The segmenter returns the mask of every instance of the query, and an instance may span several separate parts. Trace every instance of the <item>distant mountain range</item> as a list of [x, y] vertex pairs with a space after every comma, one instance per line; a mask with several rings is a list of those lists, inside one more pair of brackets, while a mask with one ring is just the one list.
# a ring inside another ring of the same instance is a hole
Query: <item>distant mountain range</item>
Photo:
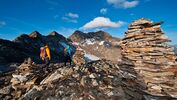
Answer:
[[[26, 58], [30, 57], [36, 62], [40, 62], [39, 54], [40, 52], [40, 47], [45, 46], [43, 45], [47, 44], [50, 46], [52, 53], [52, 58], [54, 62], [57, 61], [63, 61], [63, 51], [64, 47], [58, 42], [64, 42], [72, 47], [74, 46], [70, 43], [73, 42], [77, 42], [82, 44], [81, 47], [87, 52], [95, 55], [101, 57], [106, 57], [102, 54], [107, 50], [112, 50], [107, 48], [115, 47], [113, 45], [114, 42], [117, 42], [121, 40], [118, 38], [112, 37], [110, 34], [103, 31], [93, 32], [88, 33], [84, 33], [80, 31], [75, 31], [68, 39], [66, 38], [62, 35], [54, 31], [50, 33], [46, 36], [41, 35], [38, 31], [35, 31], [28, 35], [27, 34], [23, 34], [18, 37], [12, 41], [0, 39], [0, 50], [1, 54], [0, 59], [0, 63], [23, 62]], [[87, 45], [86, 41], [87, 42], [92, 39], [94, 39], [94, 41], [90, 41], [91, 43], [95, 43], [97, 40], [97, 45], [99, 46], [90, 45], [83, 47], [85, 41], [85, 45]], [[103, 44], [105, 46], [98, 45], [99, 44]], [[95, 51], [95, 48], [99, 49]], [[94, 46], [95, 47], [89, 48], [92, 46]]]
[[76, 31], [69, 37], [72, 41], [76, 42], [80, 42], [86, 39], [93, 38], [100, 41], [103, 40], [116, 41], [120, 41], [121, 39], [114, 37], [113, 37], [108, 33], [103, 31], [91, 32], [86, 33], [76, 30], [78, 31]]
[[63, 36], [54, 31], [54, 32], [49, 33], [49, 35], [45, 36], [41, 35], [39, 32], [35, 31], [28, 35], [27, 34], [23, 34], [18, 37], [14, 40], [12, 41], [0, 39], [0, 50], [1, 54], [0, 59], [0, 63], [20, 62], [23, 62], [25, 58], [31, 57], [34, 61], [39, 62], [40, 60], [39, 55], [40, 51], [40, 47], [45, 46], [43, 45], [48, 44], [50, 46], [52, 53], [52, 57], [54, 61], [60, 60], [61, 62], [62, 60], [62, 52], [63, 46], [60, 44], [59, 43], [60, 41], [64, 42], [68, 44], [68, 43], [67, 39]]
[[175, 54], [177, 55], [177, 45], [172, 45], [172, 46], [174, 49]]
[[[1, 54], [0, 59], [0, 64], [4, 63], [19, 62], [19, 63], [23, 62], [26, 58], [30, 57], [36, 62], [40, 62], [39, 54], [40, 52], [40, 47], [45, 46], [43, 45], [47, 44], [50, 46], [52, 54], [52, 61], [54, 62], [63, 61], [63, 51], [64, 47], [58, 42], [63, 42], [70, 46], [74, 48], [73, 44], [72, 46], [72, 41], [78, 44], [82, 49], [84, 49], [87, 54], [95, 55], [96, 56], [100, 58], [116, 61], [121, 57], [121, 50], [119, 46], [120, 38], [112, 37], [109, 33], [102, 31], [93, 32], [85, 33], [77, 30], [68, 38], [67, 38], [60, 34], [54, 31], [50, 33], [46, 36], [41, 35], [38, 31], [35, 31], [28, 35], [27, 34], [23, 34], [18, 37], [12, 41], [1, 39], [0, 40], [0, 50]], [[175, 53], [177, 54], [177, 45], [173, 45]]]

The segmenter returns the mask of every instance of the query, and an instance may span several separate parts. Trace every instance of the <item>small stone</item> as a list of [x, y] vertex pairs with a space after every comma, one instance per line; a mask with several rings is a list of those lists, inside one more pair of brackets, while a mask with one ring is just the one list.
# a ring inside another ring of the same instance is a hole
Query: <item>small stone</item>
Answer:
[[8, 86], [1, 89], [0, 90], [0, 94], [9, 94], [10, 93], [12, 89], [11, 85]]
[[110, 85], [108, 85], [109, 90], [110, 89], [112, 89], [114, 88]]
[[3, 94], [0, 94], [0, 98], [3, 98]]
[[17, 84], [21, 83], [20, 82], [17, 78], [12, 78], [10, 82], [14, 85]]
[[21, 82], [26, 82], [28, 80], [26, 76], [28, 75], [14, 75], [16, 74], [12, 75], [15, 79], [16, 78]]
[[114, 76], [110, 75], [107, 76], [110, 78], [114, 78]]
[[93, 73], [88, 76], [91, 78], [95, 78], [95, 74]]
[[88, 72], [88, 68], [85, 68], [84, 72]]
[[8, 95], [6, 96], [5, 96], [4, 100], [11, 100], [12, 98], [13, 97]]
[[162, 88], [162, 87], [155, 85], [153, 86], [151, 86], [151, 88], [157, 90], [161, 90]]
[[81, 79], [80, 84], [83, 86], [85, 86], [85, 82], [86, 76], [83, 76]]
[[97, 81], [93, 79], [92, 82], [93, 87], [94, 86], [98, 86], [98, 85]]
[[76, 65], [75, 70], [79, 70], [80, 68], [81, 67], [77, 66]]
[[71, 75], [75, 78], [78, 78], [79, 76], [79, 74], [78, 73]]
[[114, 95], [114, 93], [112, 91], [106, 94], [109, 96], [109, 97]]

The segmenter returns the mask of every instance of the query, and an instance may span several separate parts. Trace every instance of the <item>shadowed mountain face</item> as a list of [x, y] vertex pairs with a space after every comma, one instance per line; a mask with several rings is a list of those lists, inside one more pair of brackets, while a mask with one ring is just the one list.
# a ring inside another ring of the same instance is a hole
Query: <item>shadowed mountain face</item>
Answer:
[[6, 63], [17, 62], [21, 62], [25, 60], [23, 59], [30, 57], [35, 61], [37, 62], [40, 61], [39, 55], [40, 51], [40, 47], [45, 46], [43, 45], [48, 44], [51, 50], [52, 58], [53, 61], [62, 61], [63, 59], [63, 51], [64, 47], [58, 42], [63, 42], [67, 44], [69, 44], [68, 43], [65, 37], [61, 35], [56, 32], [55, 31], [50, 33], [50, 34], [46, 36], [42, 36], [39, 32], [35, 31], [28, 35], [27, 34], [23, 34], [15, 39], [16, 40], [11, 41], [0, 39], [0, 50], [1, 54], [0, 59], [0, 63]]
[[107, 59], [113, 61], [117, 61], [121, 56], [120, 52], [121, 52], [119, 47], [119, 43], [121, 39], [113, 37], [108, 33], [103, 31], [94, 32], [84, 33], [80, 31], [75, 31], [69, 38], [74, 42], [76, 42], [80, 47], [86, 51], [86, 53], [87, 53], [97, 56], [97, 57]]

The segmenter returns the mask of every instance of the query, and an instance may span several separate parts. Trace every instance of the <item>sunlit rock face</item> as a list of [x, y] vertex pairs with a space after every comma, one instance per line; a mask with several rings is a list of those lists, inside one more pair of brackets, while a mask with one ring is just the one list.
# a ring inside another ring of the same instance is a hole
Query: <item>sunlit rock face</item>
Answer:
[[175, 54], [172, 48], [165, 42], [170, 42], [160, 27], [161, 23], [163, 22], [155, 23], [149, 20], [143, 19], [139, 19], [130, 24], [126, 33], [125, 31], [125, 36], [122, 41], [121, 43], [123, 60], [128, 65], [133, 67], [134, 73], [135, 73], [139, 76], [143, 83], [147, 86], [147, 90], [146, 91], [152, 94], [162, 96], [169, 95], [173, 97], [177, 97], [177, 76], [176, 72], [177, 68], [177, 64], [175, 60], [176, 58]]

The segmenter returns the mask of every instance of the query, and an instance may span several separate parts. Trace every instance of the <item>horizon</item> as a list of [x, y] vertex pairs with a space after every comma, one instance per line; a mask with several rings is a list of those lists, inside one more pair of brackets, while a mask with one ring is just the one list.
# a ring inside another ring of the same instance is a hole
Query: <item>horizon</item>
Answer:
[[74, 31], [78, 30], [84, 32], [84, 33], [89, 32], [93, 32], [101, 30], [108, 33], [114, 37], [123, 38], [125, 33], [128, 29], [128, 25], [135, 20], [141, 18], [145, 18], [149, 19], [154, 22], [165, 21], [161, 26], [162, 30], [164, 31], [166, 36], [173, 41], [169, 44], [177, 44], [177, 23], [176, 13], [175, 9], [177, 9], [177, 1], [161, 0], [98, 0], [91, 0], [87, 1], [79, 0], [71, 1], [73, 0], [64, 0], [66, 1], [58, 0], [16, 0], [12, 1], [8, 0], [0, 0], [0, 38], [10, 40], [14, 39], [22, 34], [29, 34], [33, 32], [33, 31], [37, 31], [43, 35], [46, 35], [53, 31], [55, 31], [60, 34], [68, 38]]

